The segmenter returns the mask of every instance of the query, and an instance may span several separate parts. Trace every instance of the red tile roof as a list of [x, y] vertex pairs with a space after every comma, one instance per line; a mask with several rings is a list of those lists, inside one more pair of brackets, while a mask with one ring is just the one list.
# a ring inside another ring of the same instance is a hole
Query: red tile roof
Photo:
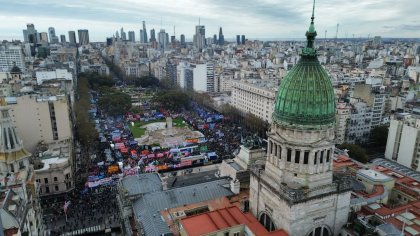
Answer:
[[188, 217], [181, 220], [182, 225], [188, 235], [193, 236], [197, 236], [210, 233], [229, 228], [239, 225], [244, 224], [256, 235], [261, 236], [289, 236], [284, 230], [277, 230], [272, 232], [268, 232], [258, 221], [254, 216], [249, 213], [244, 213], [236, 206], [232, 206], [227, 208], [217, 210], [193, 216]]

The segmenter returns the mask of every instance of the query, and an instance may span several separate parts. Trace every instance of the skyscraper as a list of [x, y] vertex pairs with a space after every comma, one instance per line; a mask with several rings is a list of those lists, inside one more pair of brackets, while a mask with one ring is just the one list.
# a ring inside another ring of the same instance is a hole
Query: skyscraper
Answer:
[[121, 38], [123, 41], [127, 40], [126, 33], [125, 33], [123, 28], [121, 28]]
[[68, 32], [69, 36], [69, 44], [73, 46], [77, 45], [76, 44], [76, 36], [75, 31], [70, 31]]
[[135, 32], [133, 31], [129, 31], [128, 34], [128, 40], [132, 42], [135, 42]]
[[41, 32], [40, 34], [39, 32], [40, 43], [44, 44], [44, 45], [48, 44], [48, 36], [47, 32]]
[[36, 44], [39, 38], [39, 37], [33, 23], [32, 25], [31, 23], [29, 24], [27, 24], [27, 29], [25, 30], [23, 30], [24, 38], [24, 42], [35, 44]]
[[87, 29], [79, 29], [78, 32], [79, 41], [79, 45], [85, 45], [89, 44], [89, 33]]
[[224, 36], [222, 31], [222, 27], [220, 27], [219, 32], [219, 37], [218, 44], [220, 45], [224, 45]]
[[140, 43], [145, 43], [146, 40], [144, 38], [144, 34], [142, 29], [140, 29]]
[[196, 26], [195, 31], [195, 35], [193, 37], [193, 42], [195, 47], [201, 51], [206, 45], [205, 44], [205, 26], [201, 25], [200, 24]]
[[180, 42], [182, 47], [185, 47], [186, 43], [185, 40], [185, 36], [186, 35], [182, 34], [180, 36]]
[[65, 35], [61, 34], [63, 35], [60, 35], [60, 39], [61, 43], [66, 43], [66, 39]]
[[213, 42], [214, 44], [218, 44], [217, 36], [215, 33], [213, 36]]
[[236, 41], [237, 45], [241, 44], [240, 37], [240, 35], [236, 35]]
[[164, 29], [161, 29], [159, 33], [158, 34], [158, 49], [162, 51], [165, 51], [167, 47], [169, 39], [168, 40], [169, 36], [167, 33], [166, 33]]
[[150, 40], [152, 42], [156, 42], [156, 40], [155, 29], [151, 29], [150, 32], [151, 35]]
[[264, 166], [252, 168], [250, 186], [250, 210], [269, 231], [281, 228], [291, 235], [322, 236], [339, 235], [341, 229], [347, 222], [350, 205], [350, 199], [352, 183], [349, 179], [338, 176], [333, 176], [334, 132], [335, 126], [335, 96], [333, 87], [329, 76], [317, 59], [317, 52], [314, 46], [314, 41], [317, 34], [314, 25], [314, 14], [306, 34], [307, 40], [306, 47], [302, 49], [300, 60], [282, 80], [278, 90], [275, 105], [275, 109], [272, 116], [273, 120], [268, 135], [267, 157]]
[[146, 28], [145, 21], [142, 21], [142, 23], [143, 29], [142, 27], [143, 33], [144, 43], [147, 43], [148, 41], [147, 31]]
[[241, 44], [243, 44], [244, 45], [246, 41], [245, 35], [242, 35], [241, 38]]
[[55, 33], [55, 28], [53, 27], [49, 27], [48, 30], [49, 37], [50, 41], [50, 43], [58, 43], [58, 38]]

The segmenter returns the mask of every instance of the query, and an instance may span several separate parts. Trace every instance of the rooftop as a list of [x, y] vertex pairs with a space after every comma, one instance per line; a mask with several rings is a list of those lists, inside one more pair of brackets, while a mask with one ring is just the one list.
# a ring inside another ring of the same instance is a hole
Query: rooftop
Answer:
[[181, 220], [181, 224], [189, 236], [196, 236], [203, 235], [240, 225], [246, 225], [251, 232], [255, 235], [262, 236], [285, 236], [289, 235], [283, 230], [280, 230], [269, 232], [263, 227], [253, 215], [249, 213], [245, 213], [239, 210], [238, 206], [233, 206], [226, 208], [217, 210], [185, 218]]
[[133, 209], [135, 217], [140, 223], [144, 231], [145, 235], [151, 235], [151, 236], [171, 233], [170, 229], [160, 214], [160, 211], [170, 208], [176, 207], [193, 203], [201, 202], [226, 196], [232, 196], [233, 194], [229, 189], [229, 179], [222, 179], [190, 186], [182, 187], [166, 190], [160, 190], [144, 194], [144, 195], [134, 202]]
[[393, 178], [371, 169], [362, 169], [357, 172], [358, 177], [359, 176], [361, 176], [368, 179], [372, 181], [379, 182], [387, 182], [393, 180]]

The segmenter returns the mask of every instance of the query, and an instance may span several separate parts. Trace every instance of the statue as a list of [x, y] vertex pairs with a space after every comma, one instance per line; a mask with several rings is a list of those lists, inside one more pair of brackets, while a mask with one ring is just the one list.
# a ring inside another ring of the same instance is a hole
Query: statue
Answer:
[[257, 134], [253, 134], [252, 136], [247, 136], [244, 141], [243, 143], [244, 147], [245, 147], [251, 150], [261, 148], [262, 146], [262, 141], [260, 137], [259, 138]]

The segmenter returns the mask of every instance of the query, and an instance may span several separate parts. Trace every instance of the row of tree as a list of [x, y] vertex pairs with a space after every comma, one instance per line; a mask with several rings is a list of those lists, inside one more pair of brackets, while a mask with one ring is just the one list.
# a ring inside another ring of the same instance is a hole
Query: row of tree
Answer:
[[76, 127], [76, 136], [79, 141], [86, 147], [90, 146], [94, 143], [97, 138], [97, 132], [93, 124], [90, 119], [89, 111], [91, 108], [90, 99], [88, 78], [84, 75], [83, 76], [79, 76], [78, 81], [76, 93], [76, 100], [74, 105], [74, 109], [76, 120], [75, 119]]

